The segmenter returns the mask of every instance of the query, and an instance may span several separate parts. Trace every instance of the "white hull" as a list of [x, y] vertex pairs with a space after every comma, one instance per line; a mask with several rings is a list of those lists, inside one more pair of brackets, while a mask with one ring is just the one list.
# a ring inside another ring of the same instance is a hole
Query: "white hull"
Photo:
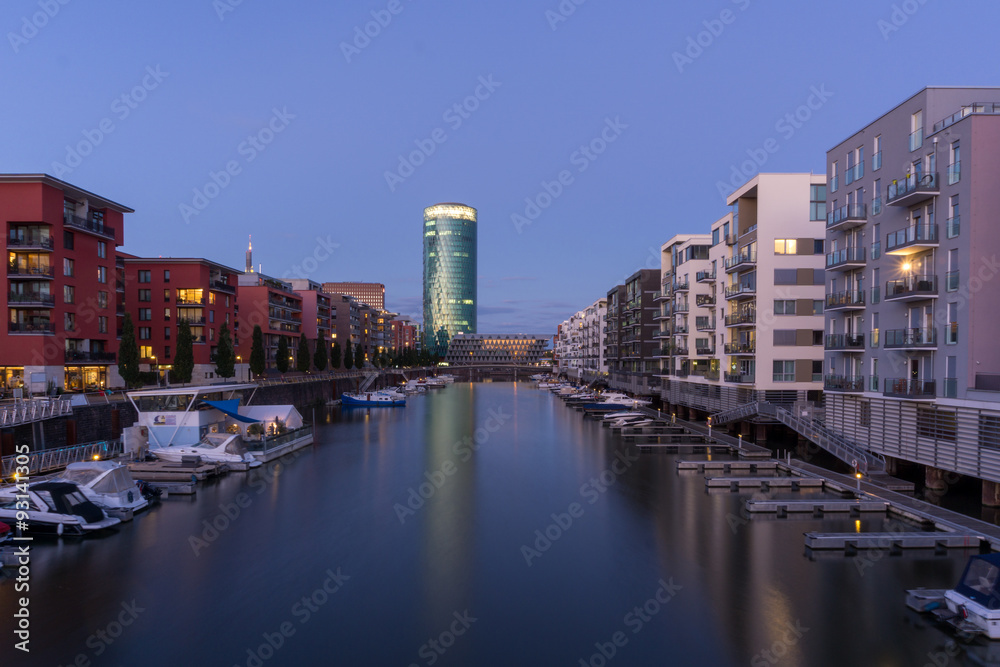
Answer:
[[[949, 610], [958, 614], [968, 624], [976, 628], [990, 639], [1000, 639], [1000, 609], [990, 609], [968, 598], [953, 590], [947, 590], [945, 594], [945, 601]], [[965, 613], [961, 613], [964, 608]]]

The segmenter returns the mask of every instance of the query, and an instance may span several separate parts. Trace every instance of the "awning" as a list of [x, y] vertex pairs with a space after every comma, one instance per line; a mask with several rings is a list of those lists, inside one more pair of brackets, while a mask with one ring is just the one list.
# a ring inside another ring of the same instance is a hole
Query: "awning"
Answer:
[[218, 401], [211, 401], [202, 399], [202, 402], [219, 410], [228, 416], [241, 422], [248, 423], [259, 423], [259, 420], [243, 416], [238, 413], [239, 403], [239, 399], [235, 399]]

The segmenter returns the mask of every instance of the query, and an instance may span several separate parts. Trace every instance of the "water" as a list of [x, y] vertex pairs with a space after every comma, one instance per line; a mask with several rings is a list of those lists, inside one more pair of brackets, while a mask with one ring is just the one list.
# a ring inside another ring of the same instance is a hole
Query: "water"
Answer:
[[[885, 520], [743, 520], [739, 509], [747, 494], [706, 493], [703, 475], [677, 473], [675, 455], [638, 453], [545, 391], [523, 384], [458, 384], [410, 399], [407, 408], [344, 410], [318, 429], [318, 444], [254, 472], [233, 474], [200, 487], [196, 499], [171, 498], [106, 537], [36, 544], [33, 554], [30, 596], [32, 652], [28, 658], [12, 649], [13, 582], [0, 583], [1, 664], [80, 665], [536, 665], [973, 665], [966, 647], [954, 650], [946, 635], [904, 607], [905, 588], [953, 586], [966, 559], [963, 554], [892, 557], [877, 552], [855, 559], [836, 554], [811, 561], [804, 553], [804, 531], [884, 530]], [[979, 660], [989, 659], [984, 648], [972, 646]]]

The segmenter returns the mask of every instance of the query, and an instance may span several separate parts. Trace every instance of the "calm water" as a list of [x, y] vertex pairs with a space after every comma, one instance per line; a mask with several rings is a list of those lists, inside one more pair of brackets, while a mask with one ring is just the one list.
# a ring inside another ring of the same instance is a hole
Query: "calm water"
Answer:
[[964, 555], [848, 558], [839, 553], [812, 561], [803, 550], [804, 531], [880, 530], [883, 520], [740, 520], [740, 506], [746, 495], [706, 493], [703, 475], [677, 473], [675, 455], [638, 453], [549, 394], [523, 384], [457, 384], [410, 400], [406, 409], [345, 410], [319, 429], [319, 444], [249, 474], [237, 473], [201, 487], [195, 499], [171, 498], [105, 538], [38, 544], [32, 566], [32, 653], [29, 659], [11, 649], [12, 582], [0, 583], [1, 664], [70, 665], [247, 665], [811, 665], [905, 666], [975, 664], [991, 659], [980, 646], [951, 657], [948, 637], [904, 608], [904, 588], [952, 586], [964, 563]]

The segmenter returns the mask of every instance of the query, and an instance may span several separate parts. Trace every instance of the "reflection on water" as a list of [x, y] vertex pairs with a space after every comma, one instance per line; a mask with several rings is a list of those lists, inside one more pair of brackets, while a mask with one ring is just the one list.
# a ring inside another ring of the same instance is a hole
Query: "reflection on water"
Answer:
[[[195, 498], [172, 498], [104, 538], [36, 544], [31, 566], [32, 654], [29, 664], [68, 664], [82, 656], [94, 664], [347, 665], [646, 665], [924, 665], [945, 654], [949, 665], [974, 664], [965, 647], [953, 658], [947, 636], [904, 608], [903, 590], [914, 587], [951, 587], [961, 572], [966, 554], [864, 552], [851, 559], [841, 554], [805, 553], [803, 532], [888, 531], [895, 522], [882, 517], [832, 519], [748, 517], [741, 504], [760, 490], [708, 494], [702, 474], [676, 472], [677, 455], [638, 452], [547, 393], [523, 384], [458, 384], [409, 399], [407, 408], [335, 410], [319, 427], [319, 443], [278, 463], [203, 484]], [[14, 599], [13, 582], [0, 582], [0, 627], [9, 627]], [[113, 625], [132, 601], [142, 610], [126, 628]], [[93, 638], [110, 627], [118, 633], [110, 643]], [[980, 664], [992, 647], [977, 647]], [[4, 634], [2, 656], [12, 644]]]

